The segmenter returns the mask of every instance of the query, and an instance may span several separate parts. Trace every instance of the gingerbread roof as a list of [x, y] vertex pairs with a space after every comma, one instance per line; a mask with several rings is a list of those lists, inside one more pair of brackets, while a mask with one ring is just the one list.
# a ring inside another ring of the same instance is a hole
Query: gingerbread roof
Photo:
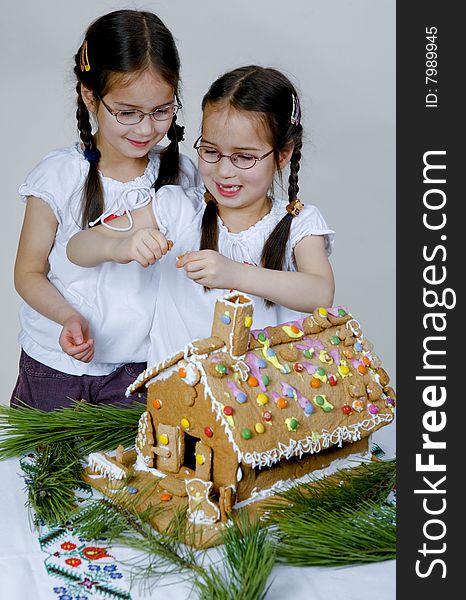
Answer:
[[[223, 318], [227, 312], [232, 325], [248, 329], [247, 352], [237, 357], [233, 337], [226, 343], [217, 336], [192, 342], [188, 347], [157, 366], [144, 371], [128, 389], [128, 394], [160, 378], [165, 379], [173, 373], [189, 385], [202, 384], [216, 418], [222, 425], [240, 461], [255, 467], [269, 466], [280, 459], [318, 452], [334, 444], [340, 445], [346, 441], [356, 441], [393, 420], [395, 397], [393, 389], [388, 387], [389, 379], [371, 345], [364, 337], [359, 324], [344, 307], [320, 308], [306, 318], [259, 330], [250, 330], [249, 316], [232, 314], [224, 305], [215, 315], [224, 325], [228, 319]], [[242, 297], [242, 308], [249, 309], [248, 298]]]

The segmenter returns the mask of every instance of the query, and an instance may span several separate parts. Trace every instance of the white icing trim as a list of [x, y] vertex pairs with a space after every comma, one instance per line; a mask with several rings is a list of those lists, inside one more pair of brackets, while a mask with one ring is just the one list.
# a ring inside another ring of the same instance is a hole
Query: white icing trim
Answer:
[[327, 448], [332, 444], [337, 444], [340, 448], [345, 441], [351, 441], [355, 442], [361, 439], [361, 430], [368, 432], [383, 422], [390, 422], [394, 419], [392, 414], [372, 415], [366, 419], [349, 427], [345, 426], [339, 427], [332, 432], [322, 430], [320, 439], [313, 441], [311, 435], [297, 441], [290, 438], [288, 446], [280, 441], [277, 447], [268, 451], [247, 453], [242, 454], [241, 461], [254, 467], [252, 468], [270, 466], [284, 457], [288, 459], [295, 455], [300, 457], [305, 453], [315, 454]]
[[253, 489], [250, 497], [234, 504], [233, 509], [239, 509], [254, 502], [259, 501], [276, 494], [280, 493], [297, 486], [325, 478], [342, 469], [349, 469], [365, 462], [370, 462], [371, 458], [371, 452], [365, 453], [354, 453], [345, 458], [339, 458], [334, 460], [326, 467], [322, 469], [313, 471], [298, 479], [291, 479], [285, 481], [281, 480], [277, 482], [270, 488], [263, 490], [257, 491], [257, 487]]
[[107, 456], [100, 452], [89, 453], [88, 460], [88, 464], [89, 468], [107, 478], [110, 480], [120, 480], [124, 479], [126, 475], [124, 470], [122, 468], [108, 460]]

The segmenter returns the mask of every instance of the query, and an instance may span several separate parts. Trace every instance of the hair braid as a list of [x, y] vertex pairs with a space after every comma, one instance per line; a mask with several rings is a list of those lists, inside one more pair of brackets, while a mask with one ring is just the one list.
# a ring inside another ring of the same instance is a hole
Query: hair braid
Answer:
[[157, 178], [153, 186], [156, 191], [164, 185], [175, 184], [179, 183], [179, 142], [184, 139], [184, 127], [176, 124], [176, 114], [173, 118], [172, 123], [167, 133], [167, 136], [170, 142], [162, 151], [160, 155], [160, 165]]
[[294, 138], [294, 145], [292, 155], [290, 160], [289, 169], [290, 169], [288, 191], [288, 197], [290, 203], [297, 198], [299, 192], [298, 177], [298, 173], [300, 169], [301, 152], [302, 144], [302, 126], [298, 124], [295, 128], [296, 130]]
[[[104, 209], [104, 200], [102, 187], [98, 170], [98, 159], [89, 161], [89, 170], [84, 187], [84, 201], [81, 226], [84, 230], [92, 220], [97, 219]], [[83, 100], [81, 93], [81, 85], [78, 81], [76, 88], [78, 95], [76, 115], [80, 138], [86, 150], [95, 152], [99, 159], [100, 153], [96, 147], [89, 116], [89, 112]]]

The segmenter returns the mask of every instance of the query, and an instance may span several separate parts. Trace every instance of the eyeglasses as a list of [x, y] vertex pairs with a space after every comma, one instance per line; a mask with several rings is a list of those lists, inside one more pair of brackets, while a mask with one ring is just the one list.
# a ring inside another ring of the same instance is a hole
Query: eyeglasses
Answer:
[[203, 136], [200, 136], [193, 146], [201, 159], [208, 163], [217, 163], [224, 157], [229, 158], [233, 165], [241, 169], [251, 169], [257, 162], [262, 160], [271, 154], [274, 150], [273, 148], [268, 152], [262, 156], [258, 157], [242, 152], [237, 152], [230, 155], [222, 154], [210, 146], [204, 146], [199, 144]]
[[118, 122], [123, 125], [134, 125], [139, 123], [143, 120], [145, 116], [149, 116], [153, 121], [165, 121], [174, 117], [182, 106], [174, 102], [161, 106], [150, 112], [144, 112], [138, 109], [113, 111], [103, 100], [100, 96], [99, 99], [110, 114], [115, 117]]

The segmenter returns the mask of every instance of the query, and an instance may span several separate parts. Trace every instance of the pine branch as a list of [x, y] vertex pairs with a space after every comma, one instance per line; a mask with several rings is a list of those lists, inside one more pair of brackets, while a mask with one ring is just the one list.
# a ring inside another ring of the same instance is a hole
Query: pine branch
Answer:
[[95, 406], [82, 402], [76, 402], [75, 408], [65, 408], [49, 412], [27, 407], [11, 408], [0, 406], [0, 460], [22, 455], [44, 444], [59, 442], [79, 443], [80, 451], [85, 454], [95, 451], [104, 451], [116, 448], [120, 444], [126, 447], [133, 446], [137, 434], [139, 418], [146, 408], [146, 404], [136, 403], [128, 407], [107, 406]]
[[251, 523], [246, 512], [239, 514], [236, 522], [230, 521], [230, 526], [225, 529], [222, 535], [224, 546], [222, 550], [224, 567], [224, 573], [217, 567], [212, 565], [194, 582], [194, 589], [198, 592], [200, 600], [261, 600], [266, 597], [269, 587], [267, 581], [275, 561], [275, 546], [266, 529], [262, 529], [258, 521]]
[[381, 561], [395, 558], [396, 550], [396, 512], [393, 506], [386, 504], [380, 505], [371, 501], [365, 501], [356, 509], [352, 507], [344, 507], [339, 510], [329, 511], [322, 507], [315, 508], [312, 515], [295, 516], [293, 520], [280, 519], [277, 523], [280, 539], [277, 552], [280, 561], [297, 566], [324, 565], [343, 565]]
[[357, 507], [362, 500], [371, 500], [376, 503], [384, 502], [396, 483], [396, 459], [388, 461], [376, 461], [363, 463], [351, 469], [340, 470], [332, 476], [322, 479], [318, 479], [306, 484], [293, 488], [275, 497], [273, 501], [266, 504], [264, 509], [273, 523], [283, 514], [284, 519], [303, 514], [312, 513], [317, 508], [322, 508], [329, 511], [339, 509], [343, 506], [350, 507]]
[[74, 445], [67, 442], [59, 442], [40, 447], [31, 461], [21, 460], [21, 467], [27, 479], [28, 506], [35, 512], [37, 517], [50, 526], [65, 523], [75, 508], [75, 489], [84, 487], [81, 477], [81, 455], [76, 449]]

